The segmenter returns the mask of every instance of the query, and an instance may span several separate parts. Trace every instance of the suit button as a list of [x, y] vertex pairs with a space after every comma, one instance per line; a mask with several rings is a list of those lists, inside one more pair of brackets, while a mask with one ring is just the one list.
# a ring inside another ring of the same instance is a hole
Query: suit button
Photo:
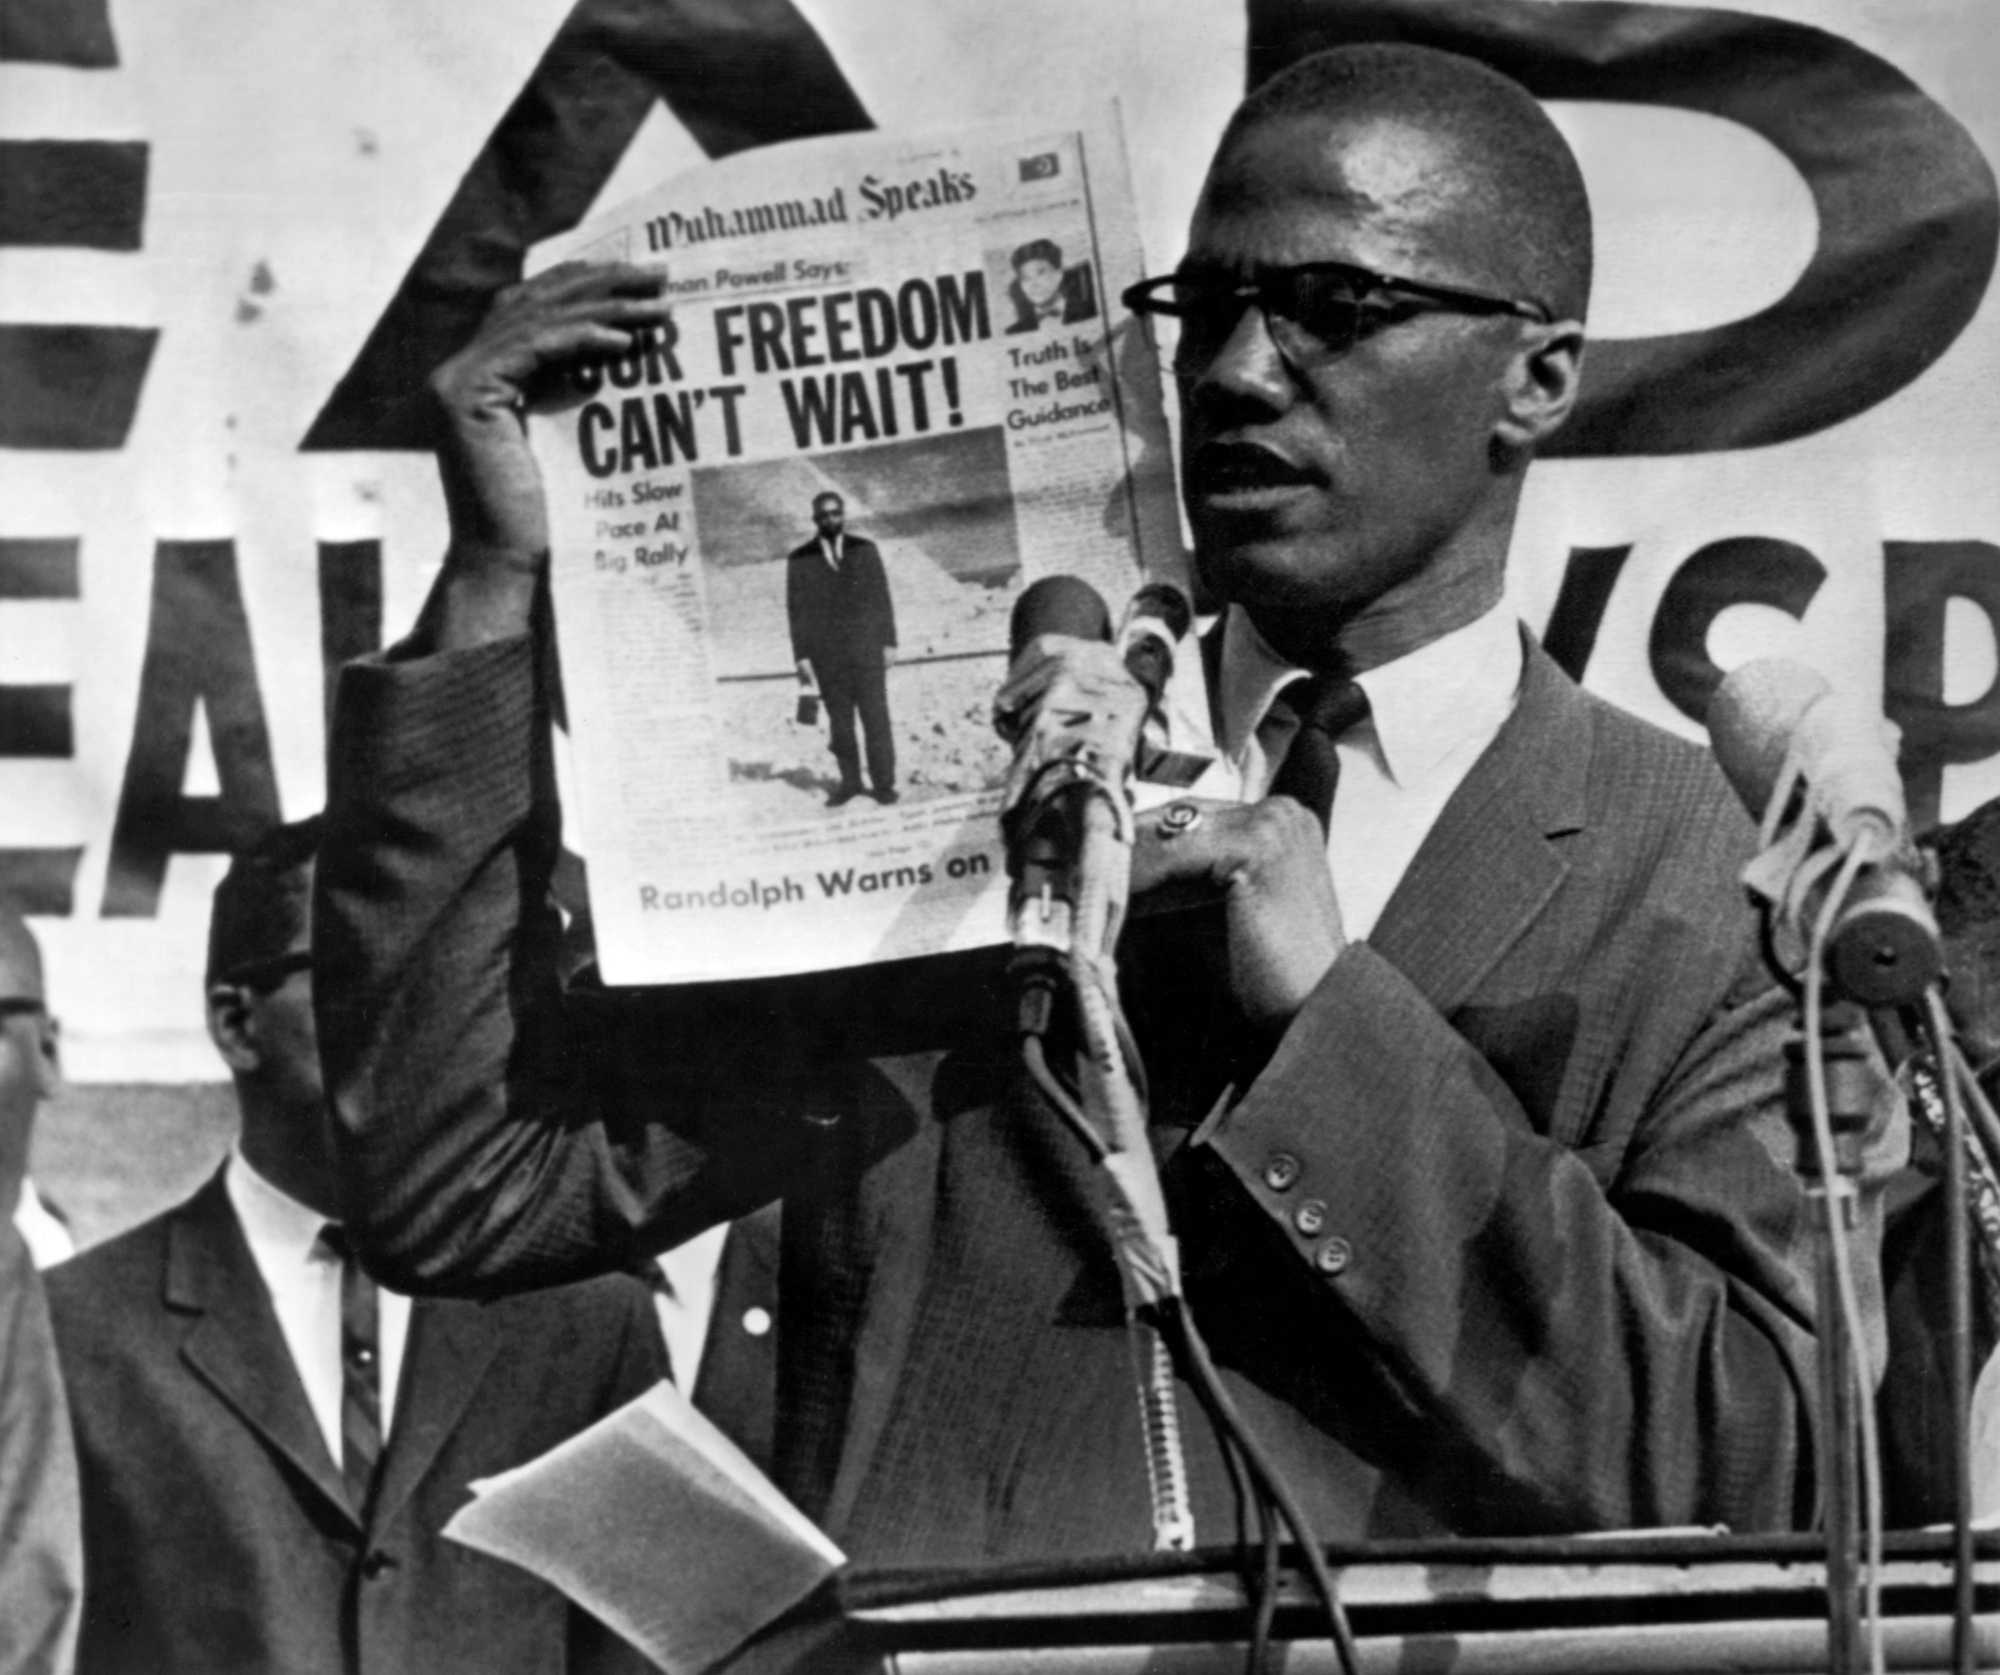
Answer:
[[380, 1548], [367, 1553], [360, 1566], [362, 1576], [368, 1580], [375, 1580], [388, 1571], [398, 1567], [399, 1561], [392, 1555]]
[[1293, 1223], [1299, 1233], [1308, 1237], [1316, 1236], [1326, 1228], [1327, 1206], [1322, 1200], [1308, 1199], [1299, 1205], [1293, 1213]]
[[801, 1120], [810, 1126], [827, 1129], [837, 1126], [841, 1120], [841, 1115], [838, 1111], [816, 1110], [801, 1113]]
[[1326, 1276], [1335, 1278], [1347, 1269], [1352, 1259], [1352, 1248], [1347, 1240], [1336, 1236], [1328, 1239], [1320, 1245], [1314, 1256], [1315, 1266]]
[[1283, 1152], [1274, 1152], [1267, 1159], [1263, 1173], [1264, 1182], [1272, 1191], [1281, 1192], [1289, 1190], [1300, 1178], [1301, 1168], [1299, 1160], [1291, 1154]]
[[742, 1328], [751, 1337], [761, 1337], [768, 1334], [771, 1330], [773, 1322], [770, 1313], [762, 1307], [753, 1306], [745, 1311], [742, 1318]]

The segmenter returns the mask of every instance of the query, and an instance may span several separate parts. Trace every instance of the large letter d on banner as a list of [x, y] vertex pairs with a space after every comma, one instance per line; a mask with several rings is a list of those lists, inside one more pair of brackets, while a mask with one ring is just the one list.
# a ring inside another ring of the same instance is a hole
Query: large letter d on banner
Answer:
[[1806, 180], [1817, 210], [1820, 236], [1814, 257], [1786, 296], [1760, 313], [1701, 332], [1593, 343], [1577, 412], [1544, 452], [1549, 457], [1682, 454], [1748, 448], [1805, 437], [1867, 410], [1910, 383], [1945, 352], [1978, 308], [1994, 266], [2000, 214], [1992, 169], [1963, 127], [1900, 71], [1847, 39], [1798, 23], [1722, 10], [1598, 0], [1250, 0], [1250, 61], [1253, 82], [1312, 50], [1347, 42], [1401, 39], [1479, 57], [1545, 99], [1668, 105], [1715, 116], [1751, 129], [1777, 148]]

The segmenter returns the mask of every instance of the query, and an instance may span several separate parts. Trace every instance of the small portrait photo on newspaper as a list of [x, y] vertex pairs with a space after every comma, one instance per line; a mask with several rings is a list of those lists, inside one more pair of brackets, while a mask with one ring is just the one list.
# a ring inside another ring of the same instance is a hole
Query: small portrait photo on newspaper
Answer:
[[1100, 312], [1094, 265], [1086, 258], [1087, 242], [1083, 229], [1064, 229], [1058, 238], [1038, 233], [998, 254], [989, 264], [1008, 305], [1007, 335], [1057, 330], [1097, 320]]
[[852, 805], [861, 809], [991, 788], [1004, 777], [1008, 759], [990, 724], [990, 694], [1006, 660], [1009, 612], [1021, 586], [1022, 563], [1004, 431], [989, 426], [818, 455], [695, 469], [689, 485], [705, 548], [707, 610], [731, 792], [763, 820], [788, 823]]

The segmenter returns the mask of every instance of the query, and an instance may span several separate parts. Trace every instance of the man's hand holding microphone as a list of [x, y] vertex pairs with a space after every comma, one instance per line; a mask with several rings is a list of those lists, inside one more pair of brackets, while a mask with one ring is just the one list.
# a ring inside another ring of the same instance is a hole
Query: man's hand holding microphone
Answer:
[[[1130, 822], [1129, 893], [1138, 911], [1147, 914], [1219, 901], [1226, 916], [1226, 970], [1217, 974], [1247, 1023], [1273, 1035], [1284, 1030], [1347, 944], [1322, 836], [1315, 816], [1287, 797], [1246, 804], [1185, 796]], [[1132, 670], [1145, 656], [1109, 641], [1108, 613], [1085, 584], [1054, 577], [1028, 590], [1016, 611], [1013, 662], [994, 703], [996, 725], [1017, 747], [1002, 806], [1016, 888], [1016, 919], [1046, 878], [1052, 858], [1035, 852], [1035, 833], [1048, 830], [1040, 803], [1074, 776], [1111, 786], [1129, 810], [1129, 783], [1144, 721], [1156, 698]], [[1037, 588], [1060, 595], [1037, 610]]]

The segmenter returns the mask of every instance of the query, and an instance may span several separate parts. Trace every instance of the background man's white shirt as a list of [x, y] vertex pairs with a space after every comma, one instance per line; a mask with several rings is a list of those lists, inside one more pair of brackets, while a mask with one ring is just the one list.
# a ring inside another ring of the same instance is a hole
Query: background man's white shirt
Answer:
[[[270, 1298], [282, 1333], [334, 1463], [342, 1459], [341, 1264], [318, 1240], [329, 1218], [296, 1201], [259, 1175], [238, 1148], [233, 1147], [224, 1169], [224, 1186]], [[390, 1435], [410, 1316], [410, 1299], [378, 1286], [378, 1347], [383, 1438]]]
[[[1406, 656], [1356, 677], [1369, 702], [1369, 715], [1338, 742], [1340, 779], [1331, 814], [1327, 854], [1345, 931], [1350, 940], [1365, 940], [1443, 808], [1513, 711], [1523, 672], [1523, 646], [1513, 612], [1504, 605]], [[1270, 714], [1272, 703], [1291, 681], [1307, 673], [1274, 653], [1241, 609], [1233, 606], [1223, 626], [1219, 717], [1228, 778], [1245, 801], [1264, 796], [1291, 742], [1293, 722]]]
[[27, 1246], [33, 1264], [38, 1270], [47, 1269], [75, 1254], [75, 1240], [67, 1225], [52, 1212], [30, 1178], [23, 1177], [12, 1220]]
[[719, 1267], [730, 1225], [724, 1222], [653, 1258], [664, 1281], [653, 1294], [676, 1386], [693, 1396], [716, 1298]]

